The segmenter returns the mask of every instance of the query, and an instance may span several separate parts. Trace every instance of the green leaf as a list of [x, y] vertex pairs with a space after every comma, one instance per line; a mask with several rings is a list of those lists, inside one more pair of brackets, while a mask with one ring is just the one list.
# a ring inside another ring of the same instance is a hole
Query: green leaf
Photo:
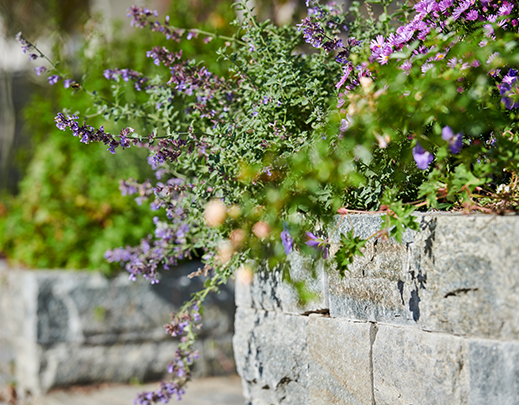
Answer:
[[367, 242], [366, 240], [354, 235], [353, 229], [345, 234], [341, 235], [341, 243], [342, 245], [336, 253], [334, 258], [337, 264], [339, 272], [340, 277], [343, 278], [345, 274], [345, 271], [349, 271], [348, 266], [353, 263], [355, 256], [364, 256], [361, 250]]

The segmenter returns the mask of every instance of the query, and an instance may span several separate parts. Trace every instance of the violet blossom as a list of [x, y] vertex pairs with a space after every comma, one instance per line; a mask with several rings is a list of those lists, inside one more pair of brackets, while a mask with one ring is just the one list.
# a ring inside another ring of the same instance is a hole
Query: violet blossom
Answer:
[[504, 76], [501, 85], [499, 86], [499, 90], [502, 97], [501, 101], [507, 109], [519, 108], [519, 100], [518, 71], [515, 69], [510, 69], [507, 75]]
[[442, 130], [442, 139], [448, 142], [450, 151], [454, 154], [458, 154], [461, 150], [463, 145], [462, 140], [463, 138], [461, 133], [454, 134], [454, 132], [449, 126], [445, 126]]
[[429, 166], [432, 161], [433, 161], [434, 157], [431, 153], [427, 151], [418, 143], [415, 146], [412, 151], [414, 160], [415, 160], [417, 167], [422, 170], [426, 170]]
[[284, 223], [284, 229], [281, 233], [280, 235], [285, 252], [286, 256], [290, 253], [293, 247], [293, 239], [291, 236], [286, 223]]
[[57, 83], [61, 78], [59, 75], [52, 75], [47, 78], [50, 85], [53, 85]]
[[322, 251], [323, 258], [326, 259], [328, 258], [329, 250], [329, 244], [322, 238], [320, 238], [315, 235], [311, 232], [306, 232], [306, 237], [307, 235], [308, 240], [305, 244], [320, 251]]
[[34, 68], [34, 70], [37, 76], [39, 76], [47, 70], [46, 67], [42, 66], [41, 66]]

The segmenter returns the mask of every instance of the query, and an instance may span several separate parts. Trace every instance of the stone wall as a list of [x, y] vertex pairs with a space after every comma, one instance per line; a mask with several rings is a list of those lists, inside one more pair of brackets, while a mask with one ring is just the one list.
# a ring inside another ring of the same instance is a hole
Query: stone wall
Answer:
[[[0, 387], [7, 383], [15, 383], [19, 397], [23, 398], [33, 395], [39, 395], [56, 386], [105, 382], [145, 381], [161, 378], [177, 347], [176, 341], [166, 334], [163, 327], [170, 319], [170, 315], [194, 292], [201, 288], [203, 279], [190, 279], [186, 276], [199, 267], [199, 263], [189, 263], [163, 273], [159, 284], [153, 285], [143, 279], [131, 283], [125, 273], [111, 280], [98, 273], [65, 271], [35, 271], [0, 268]], [[197, 345], [201, 354], [194, 373], [199, 376], [222, 374], [233, 370], [232, 342], [234, 309], [234, 287], [231, 283], [216, 295], [210, 295], [206, 301], [204, 318]]]
[[[316, 301], [301, 308], [292, 288], [283, 282], [279, 273], [258, 273], [250, 285], [237, 284], [234, 348], [238, 372], [242, 378], [245, 395], [251, 405], [403, 404], [408, 405], [438, 404], [505, 405], [519, 404], [519, 216], [466, 216], [451, 214], [419, 215], [420, 232], [406, 232], [403, 244], [373, 240], [364, 248], [364, 257], [358, 257], [342, 281], [334, 269], [320, 270], [310, 286], [320, 296]], [[381, 219], [375, 215], [351, 215], [351, 222], [357, 235], [368, 237], [378, 229]], [[293, 278], [305, 278], [305, 262], [293, 251], [290, 255]], [[343, 233], [351, 229], [350, 221], [345, 219], [339, 229]], [[332, 239], [336, 244], [340, 238], [337, 233]]]

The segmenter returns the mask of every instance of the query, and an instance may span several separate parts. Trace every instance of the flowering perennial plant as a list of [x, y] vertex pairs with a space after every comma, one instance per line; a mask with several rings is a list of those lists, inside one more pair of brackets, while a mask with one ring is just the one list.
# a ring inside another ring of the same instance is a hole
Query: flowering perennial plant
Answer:
[[[269, 22], [260, 22], [244, 4], [239, 4], [243, 17], [232, 37], [195, 29], [175, 28], [148, 8], [132, 7], [128, 14], [133, 26], [161, 34], [171, 41], [171, 47], [152, 47], [147, 53], [150, 63], [167, 68], [167, 76], [147, 77], [129, 68], [104, 70], [105, 79], [114, 81], [110, 98], [92, 92], [95, 107], [108, 120], [142, 120], [142, 128], [123, 126], [118, 135], [90, 126], [80, 113], [57, 113], [56, 124], [61, 130], [70, 130], [82, 143], [103, 142], [112, 154], [131, 146], [149, 149], [149, 161], [157, 179], [140, 183], [131, 179], [121, 181], [122, 194], [135, 195], [137, 204], [147, 203], [159, 214], [154, 218], [155, 232], [142, 240], [139, 246], [116, 248], [105, 253], [109, 261], [123, 264], [133, 280], [140, 275], [155, 283], [160, 281], [159, 272], [187, 259], [200, 258], [204, 267], [192, 276], [208, 275], [204, 290], [194, 296], [165, 328], [170, 335], [182, 337], [180, 350], [168, 369], [173, 382], [164, 383], [158, 391], [139, 395], [137, 404], [165, 403], [173, 396], [180, 397], [191, 376], [190, 368], [196, 356], [192, 350], [201, 302], [209, 291], [216, 291], [239, 267], [246, 273], [259, 264], [278, 269], [286, 267], [288, 255], [306, 254], [323, 261], [342, 275], [367, 242], [350, 232], [342, 237], [336, 255], [330, 255], [330, 238], [337, 228], [336, 213], [344, 220], [351, 212], [379, 212], [385, 219], [373, 238], [401, 240], [405, 228], [418, 229], [412, 213], [417, 209], [447, 209], [503, 213], [517, 210], [519, 199], [518, 183], [519, 155], [517, 126], [519, 99], [517, 68], [519, 61], [519, 8], [514, 1], [470, 0], [422, 0], [412, 7], [405, 4], [392, 8], [390, 0], [377, 0], [365, 3], [368, 18], [356, 1], [346, 11], [334, 3], [323, 5], [316, 0], [307, 0], [308, 15], [299, 25], [278, 27]], [[183, 59], [177, 43], [192, 40], [222, 42], [218, 54], [228, 73], [218, 76], [199, 61]], [[49, 82], [88, 91], [51, 65], [35, 68], [37, 74], [49, 73]], [[130, 91], [127, 82], [146, 97], [144, 104], [125, 100], [122, 93]], [[19, 35], [24, 52], [43, 58], [35, 46]], [[381, 4], [383, 12], [376, 16], [369, 3]]]

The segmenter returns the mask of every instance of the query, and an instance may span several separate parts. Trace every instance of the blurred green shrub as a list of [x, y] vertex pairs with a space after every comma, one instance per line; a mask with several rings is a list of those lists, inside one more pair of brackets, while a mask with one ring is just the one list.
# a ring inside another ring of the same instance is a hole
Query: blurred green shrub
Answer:
[[[120, 179], [133, 177], [141, 181], [153, 175], [145, 163], [147, 152], [134, 147], [122, 154], [110, 155], [104, 145], [92, 144], [87, 146], [70, 140], [70, 135], [56, 128], [54, 121], [55, 112], [65, 105], [74, 106], [74, 110], [87, 111], [93, 100], [86, 94], [57, 85], [52, 87], [46, 85], [37, 89], [30, 102], [24, 109], [25, 130], [31, 134], [31, 144], [19, 154], [19, 161], [25, 174], [16, 196], [3, 195], [0, 204], [0, 250], [12, 264], [38, 268], [92, 269], [111, 274], [120, 266], [107, 263], [103, 257], [105, 250], [118, 246], [137, 244], [139, 239], [152, 232], [154, 213], [136, 204], [133, 197], [122, 197], [118, 185]], [[75, 54], [64, 55], [66, 37], [55, 48], [55, 52], [66, 57], [64, 64], [77, 75], [76, 80], [98, 90], [101, 94], [109, 92], [111, 83], [102, 76], [103, 67], [132, 68], [146, 74], [152, 71], [156, 74], [157, 68], [146, 54], [152, 45], [168, 45], [170, 49], [182, 50], [185, 56], [203, 56], [214, 71], [219, 72], [224, 70], [223, 64], [215, 59], [215, 51], [223, 42], [217, 40], [208, 45], [197, 39], [179, 44], [152, 33], [132, 30], [129, 35], [120, 35], [124, 30], [121, 23], [116, 23], [113, 37], [109, 42], [95, 21], [85, 26], [87, 40]], [[229, 1], [184, 0], [172, 2], [169, 12], [172, 24], [189, 28], [196, 26], [213, 30], [228, 26], [228, 22], [235, 17]], [[115, 131], [119, 124], [107, 122], [100, 116], [88, 116], [89, 123], [97, 126], [104, 125], [107, 131]], [[141, 133], [145, 133], [144, 122], [127, 122]], [[127, 92], [128, 97], [135, 97], [135, 92]]]

